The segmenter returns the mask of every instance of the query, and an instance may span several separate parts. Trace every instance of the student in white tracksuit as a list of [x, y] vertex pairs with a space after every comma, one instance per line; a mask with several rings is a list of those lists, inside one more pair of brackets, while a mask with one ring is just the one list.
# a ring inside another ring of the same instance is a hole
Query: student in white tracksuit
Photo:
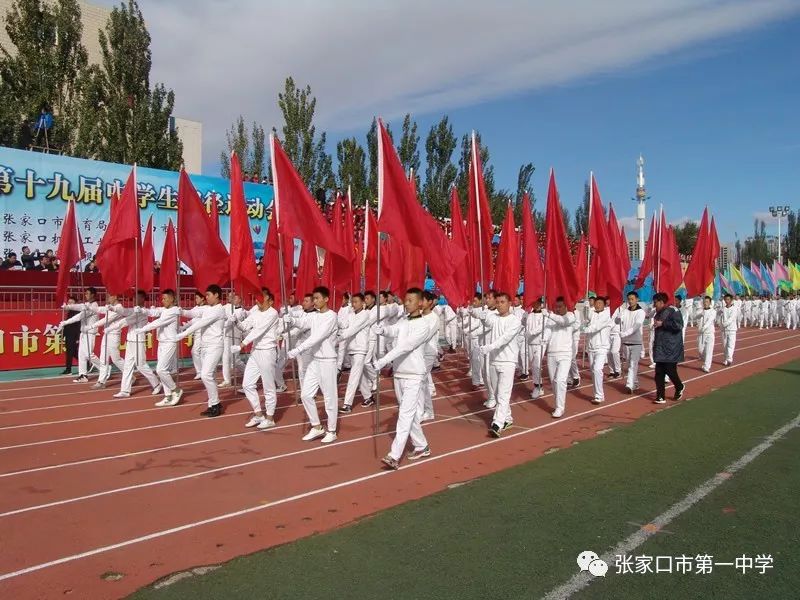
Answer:
[[245, 319], [247, 313], [241, 306], [240, 297], [235, 293], [231, 293], [228, 298], [228, 303], [223, 305], [226, 321], [224, 328], [223, 353], [221, 361], [223, 382], [217, 385], [221, 389], [231, 386], [233, 370], [240, 373], [244, 371], [245, 365], [240, 356], [231, 352], [232, 346], [242, 346], [242, 332], [238, 324]]
[[536, 399], [543, 395], [542, 378], [542, 362], [544, 346], [544, 335], [545, 313], [542, 309], [542, 305], [541, 300], [536, 299], [533, 304], [531, 311], [527, 314], [524, 325], [528, 347], [529, 371], [531, 375], [532, 385], [531, 398]]
[[675, 306], [679, 308], [683, 321], [682, 337], [685, 343], [685, 337], [689, 319], [690, 310], [690, 306], [688, 300], [677, 295], [675, 295]]
[[610, 345], [607, 359], [610, 371], [609, 378], [614, 379], [619, 377], [622, 371], [621, 360], [621, 330], [620, 319], [621, 313], [626, 307], [623, 305], [616, 308], [611, 316], [612, 326], [610, 333]]
[[[96, 333], [96, 324], [98, 320], [98, 304], [96, 300], [96, 290], [93, 286], [84, 291], [85, 302], [71, 305], [70, 310], [80, 311], [78, 314], [60, 323], [60, 327], [72, 323], [81, 322], [78, 352], [78, 376], [73, 382], [78, 383], [88, 383], [88, 368], [97, 358], [94, 352]], [[63, 309], [67, 305], [62, 305]]]
[[739, 310], [730, 294], [726, 294], [724, 297], [725, 304], [721, 310], [721, 321], [720, 325], [723, 336], [724, 365], [729, 366], [733, 364], [733, 359], [737, 335], [739, 319]]
[[[281, 321], [277, 311], [273, 308], [274, 296], [267, 290], [263, 290], [261, 299], [240, 325], [247, 332], [240, 345], [231, 346], [231, 353], [238, 355], [243, 347], [252, 344], [252, 348], [245, 367], [242, 382], [243, 391], [253, 410], [253, 415], [245, 424], [246, 428], [255, 427], [260, 430], [265, 430], [275, 426], [275, 415], [277, 404], [277, 395], [275, 379], [276, 353], [278, 338], [278, 326]], [[262, 410], [257, 387], [259, 379], [262, 383], [264, 398], [264, 410]]]
[[503, 292], [495, 294], [497, 313], [485, 313], [484, 321], [488, 328], [487, 343], [481, 347], [481, 354], [487, 357], [489, 364], [488, 371], [496, 397], [496, 406], [489, 432], [494, 437], [500, 437], [501, 433], [513, 424], [513, 420], [510, 403], [514, 380], [514, 376], [519, 356], [519, 335], [523, 328], [519, 317], [511, 312], [511, 301], [509, 295]]
[[378, 371], [391, 362], [393, 367], [394, 386], [399, 408], [395, 436], [388, 454], [382, 458], [382, 463], [391, 469], [397, 469], [410, 437], [414, 449], [406, 455], [410, 461], [430, 456], [430, 449], [420, 422], [423, 399], [422, 393], [427, 371], [424, 354], [424, 347], [430, 336], [430, 325], [422, 318], [421, 311], [423, 292], [417, 288], [410, 288], [405, 296], [404, 307], [408, 315], [393, 326], [386, 326], [379, 322], [374, 326], [378, 336], [392, 339], [392, 349], [374, 363], [374, 367]]
[[372, 404], [372, 384], [371, 373], [365, 369], [368, 351], [370, 346], [370, 329], [375, 321], [374, 313], [364, 307], [364, 294], [356, 293], [351, 296], [352, 312], [345, 327], [339, 329], [339, 340], [346, 345], [350, 360], [350, 369], [342, 407], [339, 413], [351, 413], [356, 391], [360, 391], [363, 400], [362, 405], [367, 407]]
[[759, 304], [757, 304], [759, 317], [759, 329], [769, 328], [769, 314], [770, 310], [769, 301], [767, 298], [762, 298]]
[[630, 292], [627, 296], [627, 304], [619, 313], [619, 323], [623, 354], [628, 364], [628, 369], [626, 381], [626, 391], [632, 393], [639, 388], [638, 372], [640, 359], [643, 355], [643, 326], [645, 318], [645, 310], [638, 303], [638, 293]]
[[[337, 313], [328, 307], [330, 293], [326, 287], [316, 287], [312, 295], [315, 311], [298, 316], [286, 318], [287, 324], [301, 330], [308, 330], [308, 338], [287, 353], [287, 357], [291, 360], [306, 352], [310, 355], [301, 386], [301, 399], [312, 428], [302, 439], [307, 442], [322, 437], [322, 443], [331, 443], [337, 439], [337, 428], [338, 407], [336, 335], [338, 330]], [[321, 424], [315, 398], [318, 391], [322, 391], [327, 418], [327, 431]]]
[[194, 308], [190, 316], [198, 318], [192, 322], [181, 332], [175, 337], [179, 341], [198, 332], [201, 333], [202, 345], [200, 349], [201, 363], [201, 378], [208, 396], [208, 408], [199, 414], [208, 417], [219, 417], [224, 411], [219, 399], [218, 387], [215, 376], [216, 369], [222, 359], [224, 340], [224, 330], [226, 319], [224, 307], [220, 302], [222, 293], [221, 288], [214, 284], [208, 287], [205, 297], [206, 301], [205, 306]]
[[167, 289], [162, 292], [162, 308], [158, 309], [152, 308], [146, 312], [147, 316], [156, 319], [137, 330], [140, 335], [156, 329], [158, 341], [156, 375], [160, 381], [164, 398], [154, 404], [159, 407], [174, 406], [178, 404], [184, 392], [178, 388], [172, 376], [171, 372], [176, 359], [178, 346], [176, 336], [178, 332], [181, 313], [180, 307], [175, 304], [176, 300], [175, 293], [172, 289]]
[[527, 317], [527, 313], [522, 304], [523, 298], [518, 293], [514, 300], [514, 304], [510, 311], [520, 320], [522, 327], [517, 339], [518, 351], [518, 368], [520, 371], [519, 380], [524, 381], [528, 380], [530, 373], [530, 367], [529, 350], [526, 341], [526, 335], [525, 322]]
[[147, 313], [143, 306], [145, 302], [145, 296], [144, 292], [137, 292], [136, 297], [136, 306], [131, 308], [115, 305], [108, 308], [124, 318], [127, 328], [125, 357], [120, 390], [113, 398], [128, 398], [131, 394], [134, 372], [134, 368], [145, 377], [152, 388], [152, 395], [158, 395], [161, 391], [161, 383], [147, 362], [146, 353], [146, 335], [137, 331], [146, 325], [148, 320]]
[[581, 335], [581, 325], [588, 313], [588, 305], [583, 301], [577, 301], [574, 313], [575, 319], [573, 327], [573, 354], [570, 366], [568, 386], [577, 387], [580, 385], [580, 373], [577, 359]]
[[549, 376], [555, 397], [555, 408], [552, 414], [553, 418], [561, 418], [565, 411], [565, 404], [568, 376], [573, 357], [573, 336], [576, 324], [576, 318], [574, 312], [568, 312], [564, 299], [560, 296], [554, 303], [554, 312], [548, 312], [545, 318], [547, 355]]
[[99, 317], [92, 332], [97, 333], [97, 327], [103, 327], [103, 334], [99, 348], [99, 356], [93, 357], [92, 362], [98, 372], [98, 380], [92, 387], [97, 390], [105, 387], [110, 376], [112, 363], [121, 373], [124, 368], [124, 360], [120, 353], [121, 331], [125, 325], [125, 321], [122, 316], [109, 309], [110, 306], [119, 305], [117, 295], [109, 295], [106, 306], [99, 308], [97, 313]]
[[593, 403], [598, 404], [604, 401], [603, 377], [605, 364], [610, 348], [610, 334], [613, 324], [604, 298], [600, 297], [594, 299], [594, 310], [590, 312], [588, 321], [583, 328], [587, 338], [587, 348], [592, 375], [594, 392]]
[[[394, 297], [389, 294], [389, 292], [383, 291], [380, 294], [380, 311], [381, 321], [384, 326], [393, 326], [403, 317], [403, 307], [394, 301]], [[378, 355], [382, 356], [391, 350], [392, 340], [388, 338], [379, 336], [378, 339]]]
[[[345, 293], [343, 297], [343, 303], [337, 314], [337, 320], [339, 331], [347, 327], [349, 319], [352, 314], [351, 298], [349, 294]], [[339, 338], [337, 342], [337, 367], [338, 371], [351, 368], [351, 364], [349, 360], [348, 342]]]
[[444, 337], [450, 351], [453, 353], [459, 344], [458, 335], [458, 322], [456, 313], [449, 304], [445, 303], [436, 307], [441, 320]]
[[[195, 373], [194, 380], [200, 380], [202, 376], [202, 330], [196, 330], [192, 337], [191, 344], [191, 355], [193, 366]], [[182, 315], [193, 319], [188, 322], [190, 326], [195, 320], [199, 320], [200, 316], [194, 317], [190, 317], [191, 314], [200, 315], [205, 305], [205, 294], [199, 290], [194, 293], [195, 307], [192, 309], [182, 311]]]
[[698, 349], [700, 357], [703, 362], [702, 369], [706, 373], [710, 372], [711, 368], [715, 338], [715, 324], [717, 315], [715, 309], [711, 307], [711, 298], [706, 296], [703, 301], [703, 308], [695, 316], [695, 320], [698, 325]]
[[425, 383], [422, 387], [422, 393], [423, 397], [421, 423], [435, 418], [432, 399], [435, 395], [435, 387], [432, 378], [432, 371], [437, 359], [439, 344], [439, 317], [433, 309], [437, 299], [436, 295], [428, 291], [424, 291], [422, 306], [423, 320], [427, 323], [429, 331], [423, 351], [427, 373], [425, 377]]
[[[281, 331], [282, 343], [277, 353], [276, 376], [277, 392], [287, 391], [283, 377], [283, 371], [288, 360], [287, 356], [288, 352], [306, 340], [309, 334], [308, 330], [301, 330], [293, 326], [289, 326], [282, 320], [278, 330]], [[307, 313], [315, 312], [312, 294], [306, 294], [299, 305], [282, 308], [281, 313], [285, 312], [289, 317], [299, 317]], [[297, 385], [301, 386], [303, 380], [308, 359], [307, 353], [301, 353], [296, 358], [297, 376], [299, 381]]]
[[481, 308], [481, 296], [477, 293], [473, 298], [471, 309], [465, 308], [460, 309], [465, 327], [465, 335], [468, 339], [469, 367], [470, 374], [473, 387], [477, 388], [484, 385], [482, 362], [483, 362], [479, 349], [483, 342], [483, 323], [476, 318], [472, 317], [471, 310]]

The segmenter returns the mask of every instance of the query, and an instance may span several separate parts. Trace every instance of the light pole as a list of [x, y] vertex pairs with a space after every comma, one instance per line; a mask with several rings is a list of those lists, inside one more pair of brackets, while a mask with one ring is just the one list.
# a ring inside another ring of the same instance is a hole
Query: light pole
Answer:
[[770, 206], [769, 210], [772, 216], [778, 219], [778, 262], [782, 265], [782, 254], [781, 231], [781, 222], [784, 217], [787, 217], [790, 212], [790, 206]]

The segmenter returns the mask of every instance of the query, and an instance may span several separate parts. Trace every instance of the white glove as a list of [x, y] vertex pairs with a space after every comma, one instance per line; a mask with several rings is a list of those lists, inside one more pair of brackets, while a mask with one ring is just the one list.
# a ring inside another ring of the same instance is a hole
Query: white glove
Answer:
[[374, 325], [374, 330], [377, 335], [383, 335], [385, 332], [383, 325], [379, 324]]
[[233, 315], [231, 315], [227, 317], [226, 321], [228, 324], [232, 324], [237, 320], [235, 316]]
[[144, 309], [143, 308], [139, 306], [135, 306], [134, 309], [134, 313], [139, 314], [143, 313], [144, 311]]
[[480, 351], [482, 356], [487, 356], [491, 351], [491, 349], [489, 345], [485, 345], [480, 347]]
[[61, 306], [62, 309], [64, 309], [68, 308], [69, 305], [67, 303], [63, 303]]
[[231, 346], [231, 353], [235, 354], [239, 354], [241, 351], [241, 346], [235, 345], [233, 346]]
[[617, 317], [615, 320], [616, 325], [617, 324], [621, 324], [621, 318]]
[[282, 305], [279, 311], [280, 316], [284, 316], [288, 315], [288, 309], [286, 305]]
[[378, 359], [374, 360], [373, 365], [374, 369], [379, 372], [380, 371], [384, 368], [386, 363], [385, 363], [383, 359]]
[[176, 341], [182, 340], [189, 336], [188, 335], [188, 334], [184, 332], [181, 332], [176, 335]]
[[97, 329], [90, 329], [89, 328], [88, 333], [92, 335], [97, 335], [98, 331]]
[[291, 360], [295, 359], [300, 353], [296, 348], [295, 349], [289, 350], [287, 353], [287, 357], [290, 361]]
[[88, 333], [88, 328], [82, 326], [80, 330], [82, 334], [84, 334]]

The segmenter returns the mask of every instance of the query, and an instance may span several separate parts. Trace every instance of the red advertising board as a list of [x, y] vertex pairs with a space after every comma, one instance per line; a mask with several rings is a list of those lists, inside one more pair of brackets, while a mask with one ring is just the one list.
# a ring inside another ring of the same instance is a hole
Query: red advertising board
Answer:
[[[45, 311], [25, 312], [9, 311], [0, 313], [0, 370], [4, 371], [45, 367], [57, 367], [65, 365], [65, 345], [63, 335], [56, 329], [62, 318], [62, 313], [58, 311]], [[148, 332], [146, 344], [148, 360], [156, 360], [157, 341], [154, 332]], [[181, 343], [181, 356], [189, 356], [190, 348], [190, 339]], [[97, 335], [95, 353], [100, 350], [102, 335]], [[125, 340], [124, 329], [120, 349], [124, 356]]]

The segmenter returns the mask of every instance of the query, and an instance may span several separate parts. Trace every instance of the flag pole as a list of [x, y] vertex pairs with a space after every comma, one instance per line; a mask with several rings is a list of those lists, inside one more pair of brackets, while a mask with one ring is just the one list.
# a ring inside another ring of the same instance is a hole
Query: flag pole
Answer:
[[[134, 244], [135, 244], [135, 250], [134, 254], [135, 260], [135, 278], [134, 301], [134, 305], [133, 310], [135, 311], [136, 304], [138, 300], [139, 282], [138, 278], [139, 256], [141, 252], [141, 229], [139, 224]], [[137, 192], [136, 173], [136, 163], [133, 164], [133, 174], [134, 190], [133, 190], [136, 214], [139, 218], [139, 212]], [[139, 335], [135, 335], [136, 340], [135, 344], [136, 348], [136, 363], [138, 368], [140, 357]]]
[[661, 283], [660, 277], [662, 248], [663, 232], [662, 222], [663, 218], [663, 204], [660, 204], [659, 209], [658, 234], [658, 244], [656, 274], [655, 289], [656, 293], [660, 292], [659, 287]]
[[[181, 287], [180, 274], [180, 259], [179, 250], [177, 242], [177, 230], [175, 230], [176, 260], [176, 303], [178, 310], [176, 314], [176, 333], [180, 330], [181, 309], [180, 291]], [[181, 341], [178, 339], [176, 350], [177, 354], [176, 359], [176, 363], [175, 386], [176, 390], [180, 389], [180, 372], [182, 363], [181, 350]], [[168, 232], [171, 222], [171, 217], [168, 221]], [[162, 252], [162, 269], [163, 267], [163, 250]]]
[[[583, 318], [582, 321], [586, 319], [589, 313], [589, 287], [591, 264], [591, 226], [593, 199], [593, 172], [590, 170], [589, 191], [589, 205], [587, 227], [588, 231], [587, 250], [587, 266], [585, 278], [585, 302]], [[583, 336], [583, 342], [582, 365], [585, 369], [587, 350], [587, 335], [584, 331]]]
[[[377, 214], [376, 223], [379, 222], [382, 210], [383, 188], [383, 144], [380, 128], [383, 124], [379, 121], [378, 123], [379, 127], [377, 138], [378, 162], [378, 183], [377, 206]], [[380, 303], [382, 296], [381, 291], [381, 247], [380, 230], [378, 227], [377, 236], [377, 253], [376, 284], [378, 296], [376, 300], [376, 324], [380, 327], [381, 321]], [[374, 429], [374, 434], [377, 435], [380, 422], [380, 386], [381, 372], [376, 369], [376, 383], [374, 421], [373, 425]], [[376, 336], [375, 355], [376, 359], [380, 359], [381, 349], [381, 336]]]
[[[80, 234], [78, 223], [75, 200], [71, 200], [71, 205], [68, 203], [68, 210], [72, 210], [73, 219], [75, 226], [76, 243], [79, 249], [81, 247]], [[94, 353], [94, 348], [88, 348], [89, 336], [88, 330], [87, 332], [83, 332], [84, 338], [86, 344], [90, 362], [87, 372], [92, 368], [91, 361], [91, 357]], [[82, 258], [79, 257], [78, 268], [81, 291], [85, 293], [85, 287], [83, 273], [81, 266]], [[71, 278], [69, 272], [65, 275], [71, 283]], [[59, 268], [63, 268], [65, 267], [59, 263]], [[79, 374], [80, 372], [80, 364], [79, 366]]]
[[[485, 310], [486, 304], [487, 282], [485, 282], [482, 230], [480, 203], [479, 196], [480, 196], [478, 170], [476, 137], [474, 129], [471, 133], [472, 147], [472, 160], [475, 190], [476, 210], [478, 233], [477, 231], [479, 256], [481, 293], [482, 297], [482, 305]], [[484, 382], [488, 384], [488, 355], [482, 359], [482, 369], [484, 377]], [[486, 342], [487, 328], [485, 319], [483, 322], [483, 338], [485, 344]]]
[[[270, 132], [270, 151], [273, 189], [273, 226], [277, 227], [278, 253], [278, 263], [282, 306], [286, 306], [287, 301], [284, 268], [283, 243], [283, 237], [280, 231], [279, 222], [280, 215], [279, 206], [279, 189], [277, 179], [277, 171], [275, 161], [275, 137], [274, 133]], [[298, 379], [296, 361], [291, 361], [292, 374], [295, 390], [295, 402], [300, 403], [300, 383]], [[291, 337], [290, 328], [286, 328], [286, 345], [291, 346]], [[292, 257], [292, 266], [294, 263], [294, 257]]]

